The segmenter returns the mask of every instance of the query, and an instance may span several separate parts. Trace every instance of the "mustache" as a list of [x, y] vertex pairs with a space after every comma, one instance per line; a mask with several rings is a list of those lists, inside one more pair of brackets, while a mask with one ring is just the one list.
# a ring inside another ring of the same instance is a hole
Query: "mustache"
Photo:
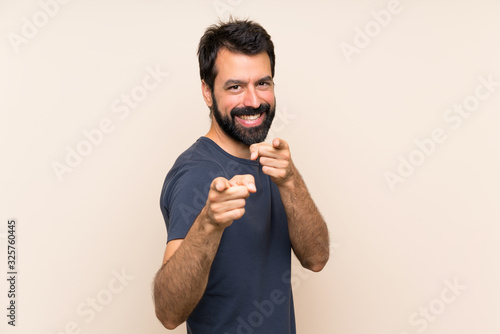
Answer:
[[235, 108], [233, 108], [230, 113], [233, 119], [235, 116], [245, 116], [264, 113], [269, 113], [270, 109], [270, 104], [266, 103], [265, 103], [261, 104], [258, 108], [247, 107]]

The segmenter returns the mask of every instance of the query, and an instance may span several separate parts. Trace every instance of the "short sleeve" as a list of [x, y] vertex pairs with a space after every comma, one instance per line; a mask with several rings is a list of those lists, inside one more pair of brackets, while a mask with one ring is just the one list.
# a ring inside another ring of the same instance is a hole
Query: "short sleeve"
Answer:
[[217, 177], [221, 176], [226, 177], [221, 167], [214, 162], [206, 161], [192, 161], [180, 167], [171, 175], [168, 175], [163, 188], [160, 200], [160, 204], [167, 230], [167, 242], [171, 240], [185, 238], [189, 230], [197, 217], [205, 205], [211, 183]]

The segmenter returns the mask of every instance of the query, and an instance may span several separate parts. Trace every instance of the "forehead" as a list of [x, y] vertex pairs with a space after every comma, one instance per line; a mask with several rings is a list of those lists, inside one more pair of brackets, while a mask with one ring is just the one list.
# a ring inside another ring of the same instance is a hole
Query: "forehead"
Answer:
[[271, 76], [271, 66], [268, 54], [265, 51], [255, 55], [248, 55], [232, 52], [225, 48], [222, 48], [218, 53], [215, 64], [217, 71], [217, 75], [215, 79], [216, 82], [225, 82], [226, 80], [233, 79], [249, 81], [255, 80], [267, 76]]

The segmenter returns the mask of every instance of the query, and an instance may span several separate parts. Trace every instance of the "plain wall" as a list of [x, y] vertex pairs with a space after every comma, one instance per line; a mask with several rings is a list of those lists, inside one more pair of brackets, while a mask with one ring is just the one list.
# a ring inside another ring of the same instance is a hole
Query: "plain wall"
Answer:
[[[298, 333], [386, 334], [447, 333], [499, 333], [500, 231], [499, 190], [500, 26], [498, 1], [266, 1], [260, 0], [182, 1], [70, 1], [66, 4], [46, 1], [0, 1], [0, 142], [2, 161], [0, 165], [0, 256], [3, 269], [6, 263], [7, 219], [17, 218], [18, 307], [16, 328], [7, 325], [7, 280], [0, 280], [2, 333], [166, 333], [155, 317], [150, 286], [164, 254], [166, 231], [158, 204], [163, 179], [178, 155], [209, 130], [208, 112], [201, 95], [196, 52], [198, 41], [207, 26], [228, 15], [250, 18], [262, 24], [273, 37], [277, 56], [275, 80], [278, 112], [271, 134], [289, 141], [293, 157], [326, 221], [332, 237], [332, 256], [324, 270], [316, 275], [294, 265], [293, 279]], [[138, 103], [128, 108], [121, 98], [133, 93]], [[85, 153], [81, 159], [67, 156], [74, 149]], [[94, 143], [89, 146], [85, 133], [94, 133]], [[159, 72], [156, 83], [147, 76], [152, 71]], [[107, 131], [102, 138], [95, 132], [98, 127]], [[186, 333], [184, 324], [171, 333]]]

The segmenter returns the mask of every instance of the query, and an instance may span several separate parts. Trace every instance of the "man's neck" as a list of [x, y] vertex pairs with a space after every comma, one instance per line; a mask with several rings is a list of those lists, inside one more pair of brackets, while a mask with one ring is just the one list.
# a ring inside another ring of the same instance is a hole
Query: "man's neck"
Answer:
[[222, 129], [216, 125], [214, 125], [215, 121], [213, 121], [209, 132], [204, 136], [214, 141], [218, 145], [225, 151], [230, 154], [239, 158], [250, 159], [250, 153], [249, 146], [237, 141], [231, 137], [226, 134]]

